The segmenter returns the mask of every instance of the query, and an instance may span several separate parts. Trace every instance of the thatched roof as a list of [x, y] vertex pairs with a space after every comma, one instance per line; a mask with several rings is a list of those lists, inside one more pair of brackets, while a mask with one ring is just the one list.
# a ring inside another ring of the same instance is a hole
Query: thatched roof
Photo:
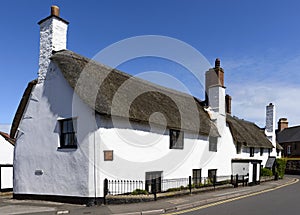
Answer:
[[265, 148], [273, 148], [273, 146], [264, 133], [258, 126], [253, 123], [249, 122], [245, 120], [239, 119], [236, 117], [232, 117], [231, 115], [227, 114], [226, 120], [228, 124], [233, 137], [235, 143], [239, 143], [246, 147]]
[[10, 132], [10, 136], [11, 138], [15, 138], [15, 135], [19, 126], [19, 124], [21, 120], [31, 94], [31, 92], [33, 88], [37, 83], [37, 80], [32, 80], [34, 81], [29, 82], [27, 88], [26, 88], [21, 100], [17, 109], [17, 111], [14, 117]]
[[165, 125], [169, 128], [179, 129], [191, 131], [204, 135], [219, 136], [217, 129], [199, 101], [190, 95], [166, 88], [162, 87], [112, 68], [106, 66], [77, 54], [67, 50], [56, 52], [50, 59], [58, 65], [65, 78], [81, 99], [88, 105], [100, 114], [123, 117], [129, 118], [131, 120], [149, 123], [149, 122], [161, 125]]
[[10, 135], [4, 132], [1, 132], [0, 130], [0, 136], [1, 136], [7, 141], [11, 144], [14, 145], [15, 143], [15, 139], [13, 139], [9, 136]]

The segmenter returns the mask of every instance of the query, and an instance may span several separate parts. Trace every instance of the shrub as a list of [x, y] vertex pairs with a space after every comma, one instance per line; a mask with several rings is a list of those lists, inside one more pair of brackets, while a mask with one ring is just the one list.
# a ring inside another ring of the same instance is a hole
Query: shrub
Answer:
[[165, 191], [168, 192], [172, 192], [184, 190], [188, 189], [188, 185], [187, 187], [181, 186], [177, 188], [170, 188]]
[[261, 171], [261, 176], [273, 176], [272, 170], [271, 170], [267, 168], [262, 168]]
[[139, 189], [134, 190], [131, 194], [134, 195], [148, 195], [149, 193], [145, 190]]
[[277, 173], [279, 178], [282, 179], [284, 176], [286, 166], [286, 162], [288, 162], [284, 159], [276, 159], [276, 173]]

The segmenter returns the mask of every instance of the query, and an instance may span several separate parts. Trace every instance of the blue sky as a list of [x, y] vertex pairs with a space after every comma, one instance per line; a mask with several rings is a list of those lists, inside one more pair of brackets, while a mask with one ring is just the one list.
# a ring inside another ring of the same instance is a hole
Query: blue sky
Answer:
[[[194, 47], [206, 57], [212, 65], [217, 57], [221, 58], [221, 64], [225, 71], [225, 83], [227, 92], [233, 97], [233, 115], [255, 122], [260, 126], [264, 126], [265, 116], [265, 106], [271, 102], [275, 103], [277, 110], [277, 117], [287, 117], [291, 125], [299, 125], [300, 121], [298, 108], [300, 104], [300, 32], [299, 24], [300, 16], [300, 2], [296, 0], [279, 1], [275, 0], [166, 0], [162, 1], [156, 0], [147, 1], [143, 0], [108, 0], [104, 1], [38, 0], [23, 1], [12, 0], [0, 2], [2, 10], [0, 15], [1, 37], [0, 68], [1, 73], [0, 86], [1, 97], [0, 114], [0, 124], [10, 124], [27, 83], [37, 77], [39, 46], [39, 27], [37, 22], [50, 14], [50, 5], [55, 4], [61, 8], [61, 16], [70, 22], [68, 33], [68, 49], [91, 58], [104, 48], [119, 41], [130, 37], [144, 35], [162, 35], [178, 39]], [[133, 74], [137, 74], [141, 71], [154, 70], [161, 70], [184, 81], [184, 85], [189, 85], [192, 94], [203, 99], [203, 94], [201, 90], [197, 90], [196, 85], [190, 78], [180, 74], [182, 68], [162, 60], [158, 62], [154, 58], [149, 59], [145, 58], [123, 64], [119, 68]]]

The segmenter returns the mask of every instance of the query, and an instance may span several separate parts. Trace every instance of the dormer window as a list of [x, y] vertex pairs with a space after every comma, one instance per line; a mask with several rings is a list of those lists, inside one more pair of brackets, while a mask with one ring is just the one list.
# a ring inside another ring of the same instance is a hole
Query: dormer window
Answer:
[[214, 137], [210, 136], [209, 139], [209, 151], [213, 152], [217, 152], [217, 149], [218, 137]]
[[171, 129], [170, 130], [170, 149], [183, 149], [184, 147], [184, 132], [179, 130]]

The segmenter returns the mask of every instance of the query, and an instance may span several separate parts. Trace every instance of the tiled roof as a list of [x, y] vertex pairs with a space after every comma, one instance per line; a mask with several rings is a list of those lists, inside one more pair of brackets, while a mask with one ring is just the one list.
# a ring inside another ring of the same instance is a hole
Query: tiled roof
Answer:
[[289, 142], [300, 142], [300, 126], [294, 126], [296, 127], [292, 127], [286, 128], [281, 131], [277, 133], [277, 141], [280, 143], [278, 144]]

